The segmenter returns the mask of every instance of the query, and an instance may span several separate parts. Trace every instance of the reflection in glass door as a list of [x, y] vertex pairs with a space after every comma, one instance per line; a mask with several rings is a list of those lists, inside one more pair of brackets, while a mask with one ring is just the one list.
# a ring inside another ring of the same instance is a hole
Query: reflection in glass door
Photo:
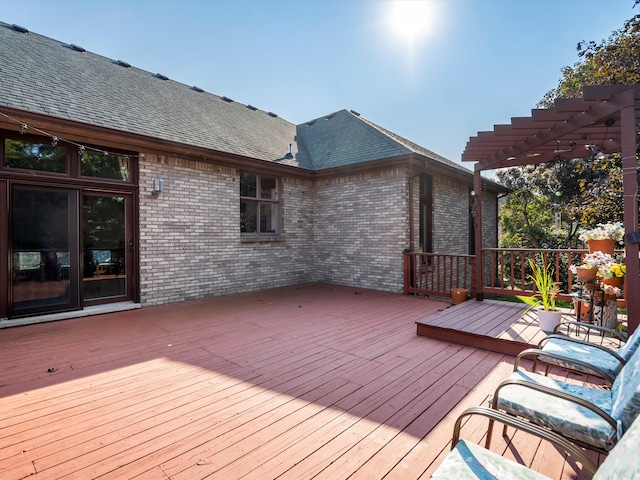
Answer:
[[127, 295], [127, 253], [128, 245], [126, 233], [126, 196], [101, 195], [93, 194], [83, 196], [83, 283], [85, 303], [92, 300], [111, 299]]
[[12, 189], [11, 210], [12, 241], [11, 246], [11, 302], [13, 317], [35, 313], [63, 311], [80, 308], [79, 292], [78, 235], [78, 191], [64, 189], [14, 185]]

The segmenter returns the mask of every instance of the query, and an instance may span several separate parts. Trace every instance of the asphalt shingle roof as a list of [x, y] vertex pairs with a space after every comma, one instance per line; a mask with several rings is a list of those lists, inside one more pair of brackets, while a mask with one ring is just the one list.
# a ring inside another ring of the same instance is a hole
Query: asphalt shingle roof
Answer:
[[[124, 66], [119, 62], [31, 32], [19, 32], [10, 25], [0, 21], [0, 106], [7, 107], [207, 149], [314, 170], [344, 166], [416, 152], [468, 172], [462, 167], [380, 127], [347, 110], [336, 112], [297, 126], [275, 115], [192, 87], [132, 66]], [[291, 143], [293, 158], [286, 157]]]

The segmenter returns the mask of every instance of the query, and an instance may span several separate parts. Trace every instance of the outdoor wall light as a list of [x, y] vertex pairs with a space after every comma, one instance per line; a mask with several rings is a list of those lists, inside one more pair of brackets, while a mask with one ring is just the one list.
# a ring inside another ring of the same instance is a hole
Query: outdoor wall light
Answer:
[[157, 175], [155, 179], [153, 181], [153, 189], [151, 193], [154, 196], [158, 196], [162, 194], [163, 190], [163, 179], [159, 176], [161, 175]]

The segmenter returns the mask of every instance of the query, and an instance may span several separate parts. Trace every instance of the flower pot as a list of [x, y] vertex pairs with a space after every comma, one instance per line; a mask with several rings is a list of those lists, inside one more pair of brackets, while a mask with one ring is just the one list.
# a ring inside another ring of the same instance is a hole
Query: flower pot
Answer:
[[595, 280], [597, 272], [597, 269], [584, 266], [579, 266], [575, 268], [577, 273], [576, 273], [578, 281], [587, 282]]
[[461, 303], [467, 300], [468, 291], [467, 289], [457, 288], [453, 288], [455, 289], [451, 289], [451, 291], [452, 305], [456, 305]]
[[605, 284], [613, 286], [617, 288], [623, 289], [624, 285], [624, 277], [614, 277], [610, 278], [603, 278], [599, 281], [603, 284]]
[[573, 303], [577, 321], [587, 323], [591, 322], [590, 311], [590, 305], [588, 300], [578, 300], [574, 299]]
[[547, 333], [553, 332], [557, 325], [559, 325], [561, 321], [562, 312], [558, 311], [552, 311], [538, 310], [538, 320], [540, 329]]
[[603, 239], [601, 240], [589, 240], [588, 243], [589, 252], [593, 253], [597, 251], [612, 255], [614, 254], [616, 240], [612, 239]]

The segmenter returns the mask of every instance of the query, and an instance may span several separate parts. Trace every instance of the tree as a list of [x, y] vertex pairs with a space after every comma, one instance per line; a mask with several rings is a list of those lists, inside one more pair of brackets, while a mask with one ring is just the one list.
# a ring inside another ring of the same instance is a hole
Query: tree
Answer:
[[512, 247], [545, 248], [557, 248], [568, 243], [570, 237], [575, 237], [575, 232], [570, 229], [566, 231], [562, 227], [571, 226], [570, 222], [565, 222], [561, 225], [556, 225], [557, 204], [555, 203], [552, 184], [544, 179], [549, 177], [545, 164], [511, 168], [497, 172], [498, 178], [503, 185], [512, 190], [507, 201], [500, 211], [500, 219], [502, 230], [500, 241], [500, 246], [504, 248]]
[[[576, 246], [577, 225], [589, 228], [601, 223], [621, 221], [623, 217], [622, 186], [622, 162], [619, 154], [607, 155], [602, 156], [595, 155], [587, 158], [569, 160], [561, 158], [543, 165], [528, 167], [517, 167], [498, 173], [498, 178], [513, 191], [501, 213], [501, 223], [504, 233], [500, 243], [504, 246], [529, 246], [537, 248], [550, 248], [557, 243], [562, 247]], [[608, 38], [600, 42], [588, 41], [579, 41], [577, 48], [581, 61], [562, 70], [562, 76], [557, 87], [548, 92], [538, 104], [538, 108], [550, 108], [558, 98], [577, 98], [582, 96], [584, 85], [640, 84], [640, 14], [636, 14]], [[562, 223], [562, 235], [554, 227], [554, 219], [538, 209], [561, 213]], [[634, 9], [640, 4], [640, 0], [636, 0], [633, 5]]]
[[[636, 14], [630, 19], [626, 21], [621, 29], [614, 31], [610, 37], [598, 43], [593, 41], [580, 41], [577, 46], [578, 56], [584, 60], [576, 63], [571, 67], [564, 67], [558, 87], [547, 92], [538, 105], [539, 109], [552, 107], [555, 99], [564, 98], [581, 98], [584, 85], [629, 85], [640, 84], [640, 14]], [[639, 5], [640, 1], [635, 0], [633, 8]]]

